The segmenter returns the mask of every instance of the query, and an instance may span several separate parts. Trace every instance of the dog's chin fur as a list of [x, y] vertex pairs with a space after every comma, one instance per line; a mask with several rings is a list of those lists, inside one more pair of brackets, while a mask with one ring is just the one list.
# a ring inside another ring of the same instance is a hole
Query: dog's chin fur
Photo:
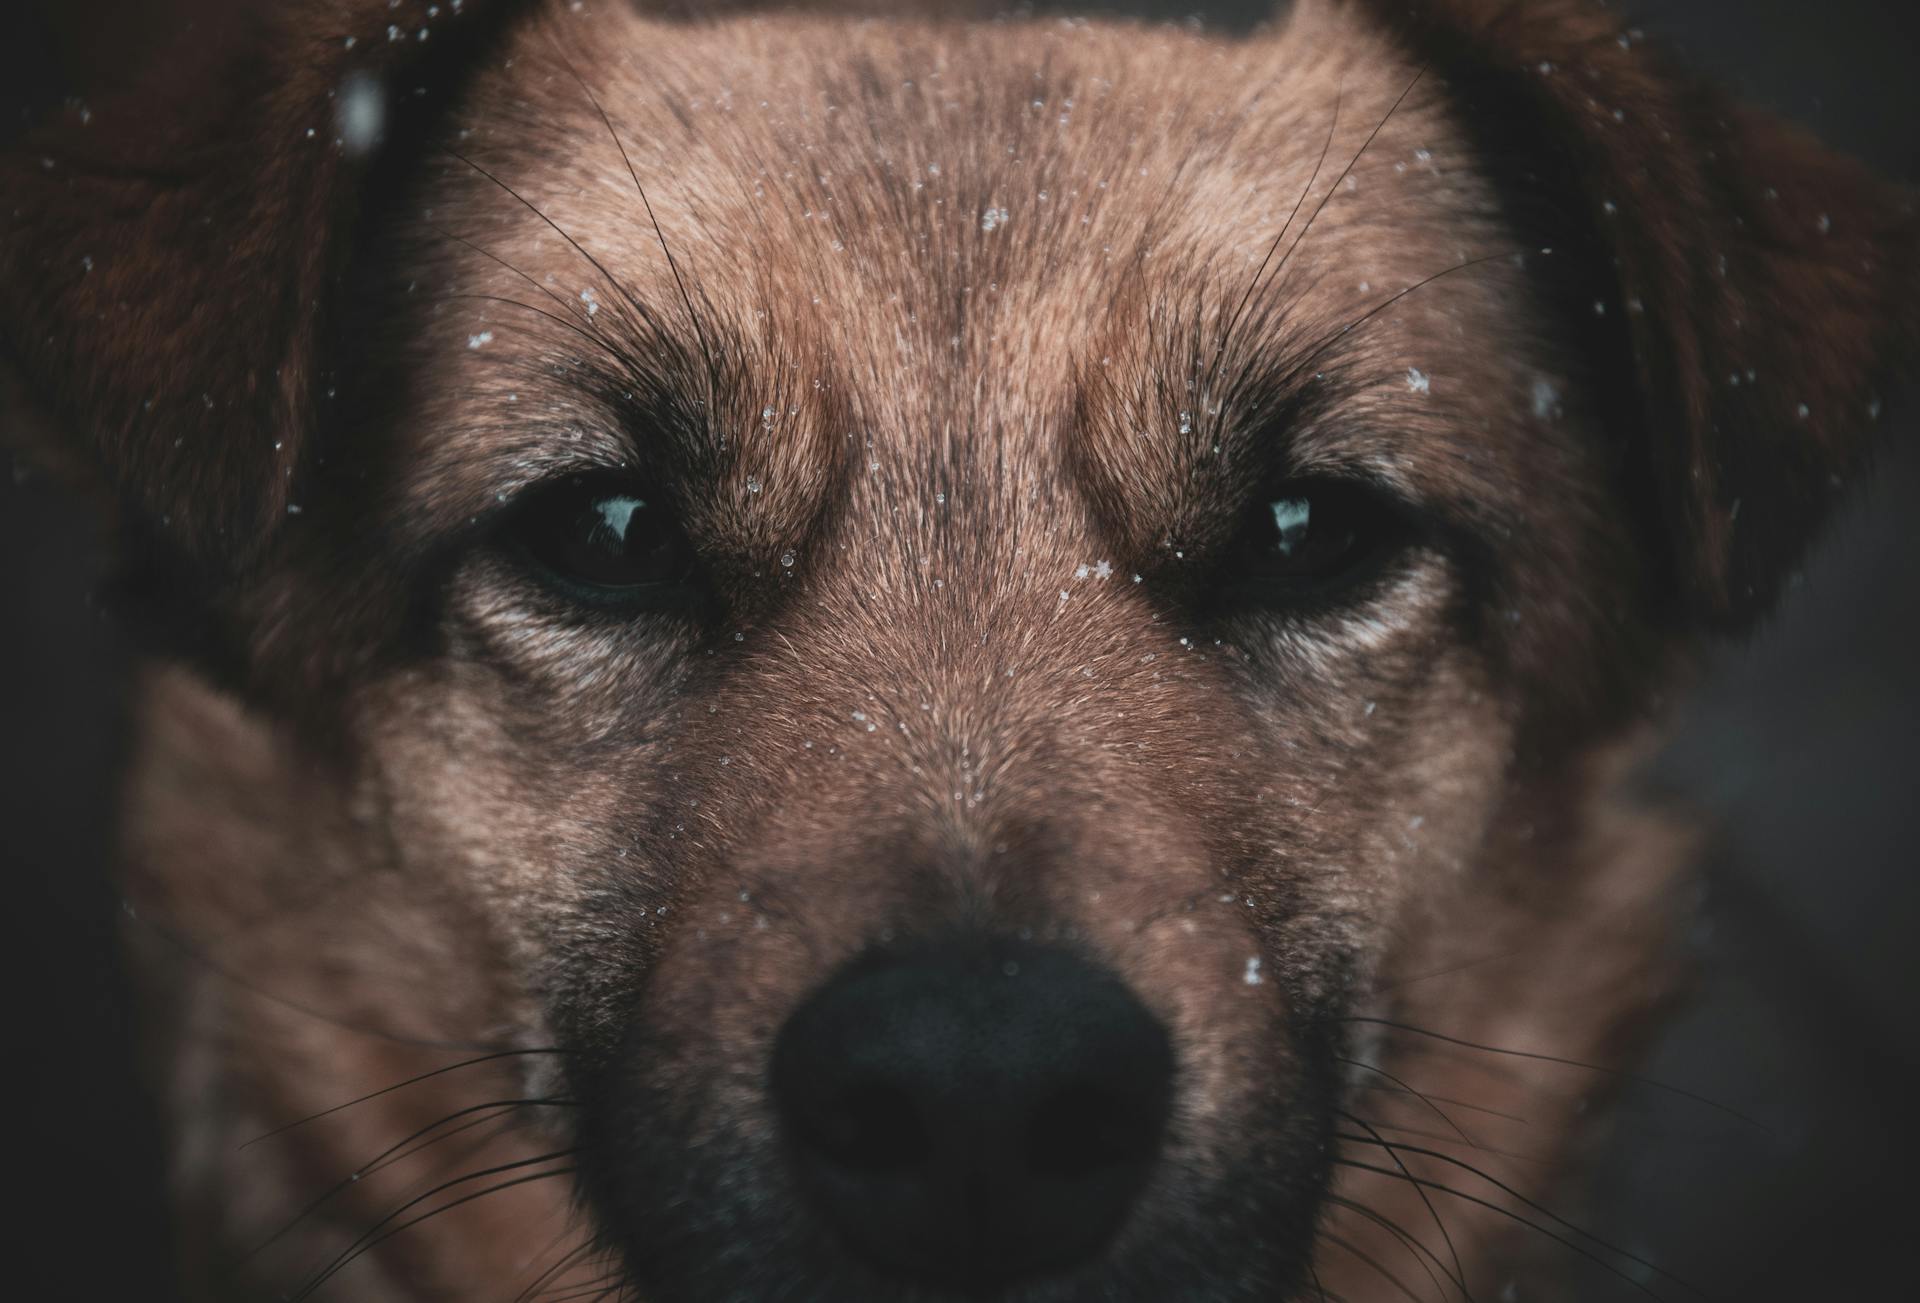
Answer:
[[[1916, 336], [1920, 243], [1911, 199], [1668, 71], [1600, 9], [1573, 3], [1308, 4], [1244, 39], [1119, 23], [726, 13], [699, 17], [474, 1], [410, 38], [384, 0], [338, 0], [236, 27], [249, 131], [177, 75], [0, 158], [22, 215], [0, 261], [7, 357], [52, 428], [85, 433], [49, 452], [115, 502], [143, 627], [157, 639], [130, 782], [126, 895], [168, 1110], [189, 1285], [202, 1297], [744, 1299], [941, 1303], [981, 1294], [870, 1270], [800, 1190], [768, 1095], [769, 1057], [787, 1015], [859, 955], [950, 934], [1021, 939], [1110, 971], [1169, 1037], [1177, 1070], [1160, 1163], [1106, 1249], [1073, 1270], [987, 1292], [1004, 1303], [1231, 1303], [1400, 1297], [1406, 1279], [1476, 1297], [1555, 1298], [1579, 1159], [1679, 977], [1673, 939], [1698, 834], [1632, 786], [1705, 633], [1757, 619], [1865, 447], [1875, 378]], [[700, 557], [698, 600], [612, 613], [527, 560], [537, 493], [586, 474], [640, 486]], [[1241, 537], [1270, 494], [1363, 478], [1380, 548], [1342, 582], [1249, 591]], [[154, 144], [153, 105], [200, 105]]]

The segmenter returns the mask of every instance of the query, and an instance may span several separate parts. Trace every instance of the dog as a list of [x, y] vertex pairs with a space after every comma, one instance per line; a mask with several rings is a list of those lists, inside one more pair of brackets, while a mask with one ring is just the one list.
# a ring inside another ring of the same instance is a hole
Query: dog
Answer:
[[1686, 1286], [1579, 1227], [1580, 1162], [1685, 974], [1679, 940], [1703, 829], [1634, 783], [1704, 645], [1759, 621], [1871, 446], [1881, 388], [1920, 338], [1920, 221], [1913, 196], [1692, 80], [1603, 8], [1575, 0], [1305, 0], [1245, 34], [977, 8], [310, 0], [270, 7], [206, 0], [142, 75], [51, 115], [6, 152], [0, 319], [15, 441], [98, 499], [119, 544], [115, 600], [148, 651], [126, 801], [125, 893], [189, 1291], [195, 1298], [1182, 1301], [1561, 1298], [1598, 1279], [1673, 1297]]

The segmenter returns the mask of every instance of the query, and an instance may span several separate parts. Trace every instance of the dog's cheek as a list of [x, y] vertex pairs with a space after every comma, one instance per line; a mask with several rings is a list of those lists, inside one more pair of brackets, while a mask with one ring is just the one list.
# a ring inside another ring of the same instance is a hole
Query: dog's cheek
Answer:
[[453, 659], [415, 668], [365, 690], [354, 704], [363, 762], [363, 800], [382, 824], [405, 873], [462, 902], [508, 958], [511, 970], [498, 985], [513, 1007], [500, 1010], [505, 1026], [538, 1023], [553, 987], [552, 956], [580, 932], [585, 904], [602, 884], [616, 879], [635, 902], [629, 922], [601, 948], [641, 963], [650, 956], [656, 920], [663, 924], [679, 885], [672, 852], [674, 832], [661, 814], [669, 793], [665, 766], [671, 754], [669, 691], [659, 676], [637, 675], [569, 695], [542, 681], [523, 663], [510, 671], [484, 661]]
[[1365, 978], [1407, 914], [1427, 898], [1446, 894], [1471, 873], [1506, 785], [1518, 708], [1517, 689], [1498, 675], [1497, 660], [1468, 636], [1457, 608], [1455, 583], [1438, 559], [1416, 558], [1402, 575], [1354, 611], [1313, 622], [1278, 619], [1249, 624], [1234, 635], [1246, 654], [1244, 688], [1276, 759], [1255, 797], [1268, 852], [1253, 859], [1253, 886], [1274, 893], [1283, 879], [1310, 901], [1311, 928], [1273, 908], [1261, 911], [1262, 928], [1276, 954], [1312, 950], [1339, 936]]

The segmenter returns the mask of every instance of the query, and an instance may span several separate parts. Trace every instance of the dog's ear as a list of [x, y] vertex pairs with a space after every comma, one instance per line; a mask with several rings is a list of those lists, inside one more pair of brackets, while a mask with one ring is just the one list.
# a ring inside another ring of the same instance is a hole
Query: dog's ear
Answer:
[[1655, 505], [1684, 618], [1718, 628], [1744, 628], [1767, 609], [1850, 473], [1863, 464], [1880, 407], [1875, 385], [1920, 343], [1920, 222], [1913, 193], [1882, 182], [1797, 129], [1748, 110], [1667, 65], [1613, 14], [1588, 0], [1381, 0], [1373, 6], [1441, 82], [1530, 227], [1585, 268], [1579, 310], [1605, 322], [1588, 336], [1610, 335], [1619, 375], [1601, 377], [1638, 397], [1618, 408]]
[[[506, 6], [506, 0], [288, 0], [164, 0], [132, 9], [109, 0], [36, 4], [40, 20], [17, 25], [53, 59], [68, 62], [72, 96], [0, 146], [0, 368], [24, 413], [7, 422], [30, 456], [69, 470], [111, 499], [125, 550], [175, 586], [218, 587], [258, 555], [292, 507], [290, 486], [324, 389], [319, 373], [330, 299], [356, 217], [383, 159], [382, 144], [428, 114]], [[87, 26], [125, 18], [138, 32], [132, 44]]]

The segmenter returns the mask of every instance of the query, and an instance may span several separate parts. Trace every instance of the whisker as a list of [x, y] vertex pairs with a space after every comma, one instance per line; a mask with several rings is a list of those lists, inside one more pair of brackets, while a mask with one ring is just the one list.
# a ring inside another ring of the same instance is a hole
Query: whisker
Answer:
[[385, 1170], [390, 1166], [445, 1141], [452, 1139], [499, 1116], [496, 1112], [464, 1123], [406, 1153], [399, 1154], [388, 1160], [376, 1162], [356, 1171], [322, 1191], [288, 1221], [240, 1258], [237, 1266], [243, 1267], [261, 1255], [344, 1189], [356, 1184], [367, 1176]]
[[1420, 1297], [1386, 1266], [1348, 1240], [1322, 1228], [1318, 1234], [1318, 1238], [1346, 1252], [1382, 1276], [1412, 1303], [1422, 1303]]
[[[567, 1251], [554, 1263], [540, 1272], [514, 1299], [511, 1303], [526, 1303], [537, 1298], [546, 1297], [551, 1283], [571, 1269], [600, 1251], [599, 1246], [590, 1241]], [[614, 1273], [595, 1277], [585, 1285], [590, 1288], [604, 1284]], [[563, 1231], [562, 1236], [557, 1238], [549, 1248], [556, 1247], [567, 1232]]]
[[[1426, 1092], [1418, 1092], [1390, 1083], [1374, 1083], [1362, 1082], [1352, 1085], [1355, 1090], [1397, 1095], [1421, 1095], [1427, 1100], [1445, 1104], [1455, 1109], [1479, 1114], [1525, 1126], [1533, 1125], [1526, 1117], [1470, 1102], [1456, 1097]], [[1361, 1064], [1357, 1066], [1372, 1066]]]
[[[565, 1167], [515, 1178], [463, 1196], [392, 1228], [371, 1241], [346, 1251], [314, 1279], [289, 1298], [288, 1303], [305, 1303], [320, 1286], [359, 1257], [412, 1227], [471, 1202], [509, 1189], [543, 1180], [574, 1175], [579, 1168]], [[541, 1158], [505, 1166], [500, 1170], [509, 1170], [547, 1159]], [[490, 1173], [476, 1173], [465, 1179], [477, 1179]], [[430, 1197], [433, 1192], [420, 1198]]]
[[1281, 277], [1295, 252], [1299, 249], [1318, 218], [1339, 191], [1341, 186], [1382, 131], [1425, 76], [1428, 68], [1423, 64], [1372, 130], [1312, 211], [1274, 270], [1273, 279]]
[[602, 337], [573, 321], [523, 301], [503, 296], [474, 293], [440, 295], [436, 302], [486, 302], [519, 308], [532, 313], [576, 334], [617, 362], [625, 363], [623, 355]]
[[[574, 1155], [579, 1149], [556, 1149], [550, 1153], [541, 1153], [529, 1159], [516, 1159], [511, 1163], [502, 1163], [447, 1180], [406, 1201], [362, 1232], [344, 1249], [335, 1255], [328, 1265], [293, 1296], [295, 1303], [310, 1296], [343, 1268], [378, 1244], [383, 1244], [410, 1226], [417, 1226], [421, 1220], [439, 1215], [466, 1202], [465, 1197], [431, 1211], [422, 1217], [402, 1222], [384, 1234], [377, 1234], [383, 1226], [387, 1226], [410, 1209], [417, 1207], [426, 1200], [468, 1183], [507, 1173], [512, 1173]], [[492, 1194], [519, 1184], [517, 1180], [482, 1190], [481, 1194]], [[563, 1173], [573, 1173], [579, 1169], [558, 1169]], [[560, 1173], [540, 1173], [545, 1177]]]
[[[1443, 1221], [1425, 1191], [1415, 1184], [1415, 1191], [1427, 1209], [1442, 1237], [1453, 1263], [1454, 1276], [1469, 1303], [1474, 1303], [1464, 1284], [1464, 1270], [1456, 1247]], [[1366, 1120], [1344, 1110], [1338, 1110], [1337, 1115], [1366, 1129], [1393, 1160], [1396, 1166], [1411, 1179], [1412, 1174], [1398, 1155], [1396, 1147], [1390, 1143]]]
[[1474, 258], [1452, 265], [1422, 279], [1391, 295], [1348, 323], [1320, 338], [1302, 358], [1290, 366], [1285, 377], [1292, 381], [1307, 372], [1326, 352], [1344, 337], [1419, 290], [1447, 277], [1488, 263], [1522, 255], [1524, 250], [1509, 249]]
[[1349, 1303], [1348, 1297], [1336, 1291], [1328, 1290], [1321, 1281], [1315, 1269], [1309, 1264], [1309, 1274], [1312, 1281], [1322, 1303]]
[[1687, 1089], [1617, 1068], [1536, 1052], [1509, 1049], [1470, 1041], [1379, 1017], [1350, 1015], [1339, 1020], [1381, 1026], [1458, 1047], [1511, 1058], [1550, 1063], [1583, 1070], [1663, 1091], [1681, 1097], [1723, 1113], [1769, 1135], [1774, 1134], [1771, 1128], [1737, 1109]]
[[1443, 1110], [1426, 1095], [1392, 1073], [1363, 1061], [1343, 1056], [1335, 1056], [1335, 1061], [1350, 1066], [1372, 1072], [1416, 1098], [1424, 1104], [1467, 1144], [1477, 1148], [1479, 1144]]
[[[270, 1235], [241, 1259], [243, 1263], [254, 1259], [281, 1239], [342, 1191], [395, 1163], [420, 1152], [432, 1144], [449, 1139], [502, 1113], [529, 1106], [572, 1106], [573, 1101], [554, 1098], [533, 1098], [489, 1102], [465, 1107], [411, 1133], [330, 1186], [305, 1206], [288, 1222]], [[489, 1114], [445, 1133], [424, 1145], [408, 1150], [409, 1146], [454, 1121], [482, 1112]]]
[[614, 289], [643, 322], [657, 329], [657, 323], [652, 314], [624, 283], [612, 275], [600, 261], [544, 212], [495, 175], [457, 150], [447, 147], [443, 147], [448, 154], [460, 161], [525, 207], [556, 233], [597, 271], [610, 287]]
[[[1464, 1143], [1442, 1133], [1415, 1127], [1370, 1118], [1373, 1125], [1384, 1132], [1442, 1145], [1460, 1145]], [[1467, 1146], [1479, 1153], [1519, 1163], [1542, 1167], [1551, 1167], [1557, 1160], [1540, 1155], [1483, 1144], [1474, 1144]]]
[[443, 238], [459, 244], [519, 277], [570, 314], [571, 318], [578, 321], [583, 315], [572, 301], [566, 299], [522, 269], [488, 249], [435, 223], [427, 222], [427, 226]]
[[[1657, 1274], [1701, 1298], [1711, 1297], [1704, 1290], [1656, 1264], [1602, 1238], [1560, 1215], [1483, 1170], [1444, 1153], [1412, 1145], [1400, 1144], [1402, 1150], [1453, 1166], [1481, 1179], [1552, 1222], [1635, 1265]], [[1386, 1143], [1377, 1139], [1373, 1141], [1343, 1135], [1337, 1137], [1359, 1144]], [[1463, 1194], [1448, 1187], [1438, 1185], [1434, 1187], [1448, 1193]]]
[[1424, 78], [1429, 69], [1423, 64], [1392, 104], [1321, 199], [1312, 212], [1275, 270], [1276, 277], [1284, 270], [1293, 253], [1300, 247], [1317, 219], [1339, 191], [1341, 186], [1381, 132]]
[[625, 1271], [614, 1271], [578, 1286], [568, 1288], [568, 1292], [540, 1295], [557, 1303], [581, 1303], [585, 1300], [605, 1298], [610, 1290], [625, 1287]]
[[466, 1068], [517, 1057], [562, 1054], [562, 1050], [556, 1047], [538, 1047], [492, 1052], [410, 1077], [402, 1081], [284, 1124], [243, 1143], [238, 1148], [243, 1150], [318, 1120], [422, 1082]]
[[[1386, 1231], [1413, 1254], [1437, 1290], [1443, 1290], [1442, 1278], [1462, 1294], [1468, 1294], [1463, 1278], [1456, 1277], [1432, 1249], [1391, 1219], [1356, 1200], [1331, 1194], [1327, 1196], [1329, 1204], [1360, 1216]], [[1436, 1267], [1440, 1276], [1433, 1274]], [[1430, 1258], [1432, 1266], [1427, 1265]]]
[[1204, 384], [1210, 385], [1241, 318], [1266, 272], [1267, 268], [1283, 242], [1322, 169], [1337, 130], [1343, 98], [1343, 88], [1338, 88], [1331, 121], [1319, 158], [1280, 231], [1276, 236], [1222, 331], [1213, 362]]
[[[1335, 1158], [1334, 1165], [1372, 1172], [1392, 1179], [1426, 1187], [1487, 1209], [1537, 1233], [1595, 1264], [1648, 1297], [1665, 1302], [1665, 1296], [1606, 1258], [1572, 1239], [1500, 1205], [1444, 1183], [1405, 1175], [1392, 1169], [1347, 1158]], [[1606, 1249], [1640, 1265], [1639, 1261], [1607, 1244]], [[1688, 1286], [1696, 1294], [1701, 1292]]]
[[549, 31], [548, 35], [556, 54], [571, 74], [611, 136], [632, 180], [665, 258], [686, 312], [697, 337], [707, 367], [712, 399], [717, 400], [720, 388], [718, 371], [707, 334], [695, 308], [686, 284], [630, 157], [618, 132], [593, 92]]

